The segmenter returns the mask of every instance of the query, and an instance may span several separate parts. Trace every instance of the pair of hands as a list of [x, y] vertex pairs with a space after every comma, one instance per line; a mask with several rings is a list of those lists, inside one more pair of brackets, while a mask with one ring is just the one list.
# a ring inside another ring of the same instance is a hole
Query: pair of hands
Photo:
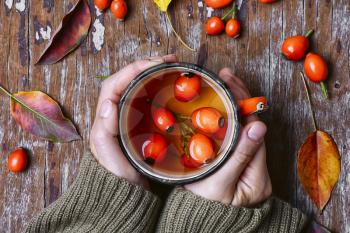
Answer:
[[[184, 188], [198, 195], [210, 200], [218, 201], [225, 204], [231, 204], [238, 207], [245, 206], [250, 206], [263, 201], [271, 195], [272, 190], [271, 183], [266, 164], [266, 153], [264, 139], [267, 128], [256, 116], [250, 116], [244, 120], [246, 121], [244, 127], [241, 131], [239, 139], [235, 150], [230, 158], [219, 170], [210, 176], [194, 183], [185, 185]], [[159, 64], [169, 62], [176, 62], [177, 59], [175, 55], [167, 55], [162, 57], [155, 57], [145, 60], [135, 62], [127, 66], [116, 73], [103, 82], [98, 102], [95, 120], [92, 129], [90, 137], [90, 144], [91, 150], [98, 162], [108, 170], [117, 176], [127, 179], [131, 183], [148, 187], [148, 180], [135, 170], [125, 157], [116, 138], [118, 130], [118, 104], [124, 90], [130, 82], [140, 73], [146, 69]], [[231, 90], [236, 100], [245, 99], [250, 97], [249, 92], [242, 81], [234, 75], [230, 69], [224, 68], [219, 72], [219, 77], [224, 80]]]

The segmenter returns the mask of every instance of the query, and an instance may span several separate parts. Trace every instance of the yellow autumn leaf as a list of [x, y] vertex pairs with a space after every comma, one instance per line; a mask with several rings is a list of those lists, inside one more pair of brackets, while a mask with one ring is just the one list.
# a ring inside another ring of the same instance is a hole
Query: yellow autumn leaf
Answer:
[[167, 11], [168, 7], [171, 2], [171, 0], [154, 0], [154, 1], [157, 5], [159, 7], [160, 11], [165, 12]]

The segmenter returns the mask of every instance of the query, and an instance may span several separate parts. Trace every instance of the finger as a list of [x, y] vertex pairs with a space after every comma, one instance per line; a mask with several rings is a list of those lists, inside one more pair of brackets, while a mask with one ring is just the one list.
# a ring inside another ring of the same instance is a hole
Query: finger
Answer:
[[[219, 76], [229, 87], [236, 101], [243, 99], [247, 99], [252, 97], [251, 96], [248, 90], [242, 81], [232, 73], [231, 69], [227, 68], [223, 68], [219, 73]], [[259, 120], [258, 116], [254, 114], [253, 114], [244, 118], [242, 123], [245, 125], [251, 122]]]
[[220, 177], [226, 177], [233, 180], [233, 183], [237, 182], [242, 173], [253, 158], [263, 143], [264, 139], [267, 129], [264, 123], [260, 121], [255, 121], [245, 126], [241, 133], [240, 137], [234, 152], [231, 157], [219, 172]]
[[256, 154], [247, 167], [243, 172], [240, 177], [240, 181], [236, 187], [236, 192], [244, 193], [249, 194], [249, 198], [243, 201], [239, 196], [243, 197], [247, 197], [247, 195], [235, 195], [233, 199], [231, 204], [235, 206], [249, 206], [257, 204], [266, 199], [272, 194], [272, 187], [271, 182], [268, 171], [266, 161], [266, 151], [264, 143], [263, 143], [258, 150]]
[[235, 75], [231, 69], [226, 67], [220, 70], [219, 74], [220, 78], [221, 76], [226, 77], [232, 80], [232, 82], [236, 84], [243, 89], [250, 95], [249, 91], [243, 81]]
[[139, 180], [138, 173], [131, 167], [126, 158], [123, 154], [120, 147], [117, 142], [116, 136], [118, 129], [118, 122], [117, 124], [118, 112], [117, 106], [112, 100], [106, 99], [101, 105], [100, 111], [98, 111], [93, 128], [91, 134], [90, 142], [91, 150], [100, 164], [110, 171], [118, 176], [126, 178], [133, 183], [137, 183]]
[[97, 107], [97, 112], [101, 104], [105, 99], [109, 99], [115, 102], [118, 102], [120, 97], [122, 93], [133, 79], [139, 74], [143, 71], [153, 66], [161, 64], [165, 62], [175, 62], [177, 59], [174, 54], [170, 54], [162, 57], [153, 57], [146, 60], [141, 60], [130, 64], [111, 76], [103, 82]]

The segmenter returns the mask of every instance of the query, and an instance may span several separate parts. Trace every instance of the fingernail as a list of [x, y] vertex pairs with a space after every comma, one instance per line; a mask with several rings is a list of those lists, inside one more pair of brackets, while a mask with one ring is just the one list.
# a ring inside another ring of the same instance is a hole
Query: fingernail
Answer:
[[162, 57], [165, 63], [166, 62], [172, 62], [176, 61], [177, 57], [176, 58], [176, 54], [168, 54]]
[[232, 69], [231, 69], [227, 67], [223, 69], [223, 70], [226, 75], [233, 76], [234, 75]]
[[248, 133], [247, 134], [250, 139], [258, 142], [262, 140], [266, 133], [267, 129], [265, 125], [261, 122], [255, 122], [248, 131]]
[[158, 56], [156, 57], [149, 57], [145, 59], [152, 62], [160, 63], [164, 62], [164, 58]]
[[99, 114], [101, 118], [107, 118], [111, 115], [112, 111], [112, 104], [111, 100], [108, 99], [104, 101], [101, 106], [100, 113], [101, 114]]

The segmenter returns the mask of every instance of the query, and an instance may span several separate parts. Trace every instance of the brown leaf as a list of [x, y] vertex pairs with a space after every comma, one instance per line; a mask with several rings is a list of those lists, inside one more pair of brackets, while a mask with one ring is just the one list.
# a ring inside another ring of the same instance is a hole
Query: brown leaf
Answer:
[[78, 0], [77, 4], [74, 6], [68, 14], [64, 16], [60, 25], [54, 34], [49, 43], [42, 54], [38, 60], [36, 64], [52, 64], [57, 62], [80, 45], [82, 41], [86, 38], [91, 22], [91, 15], [90, 11], [89, 6], [85, 0]]
[[298, 157], [297, 166], [299, 179], [304, 188], [312, 200], [318, 208], [318, 209], [323, 210], [329, 199], [332, 191], [339, 177], [340, 171], [340, 156], [336, 145], [330, 135], [322, 131], [318, 130], [309, 136], [301, 147], [298, 153]]
[[66, 142], [81, 139], [74, 126], [71, 121], [64, 116], [57, 102], [43, 92], [38, 91], [20, 92], [12, 94], [0, 86], [0, 89], [9, 96], [11, 97], [11, 105], [10, 107], [11, 113], [16, 122], [26, 131], [36, 136], [55, 142]]

